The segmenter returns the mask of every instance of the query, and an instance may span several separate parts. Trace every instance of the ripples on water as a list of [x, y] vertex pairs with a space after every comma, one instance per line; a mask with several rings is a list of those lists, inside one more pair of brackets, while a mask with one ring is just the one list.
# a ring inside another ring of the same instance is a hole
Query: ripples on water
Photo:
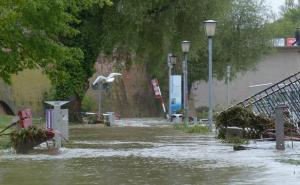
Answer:
[[[255, 149], [234, 152], [231, 146], [220, 142], [211, 135], [204, 136], [183, 134], [168, 127], [162, 126], [162, 121], [156, 120], [154, 125], [161, 125], [154, 127], [123, 127], [101, 128], [96, 126], [91, 128], [77, 128], [71, 129], [71, 136], [72, 144], [65, 148], [61, 148], [58, 155], [49, 155], [43, 150], [37, 150], [34, 154], [22, 155], [16, 155], [7, 150], [0, 151], [0, 184], [18, 184], [19, 177], [27, 180], [28, 184], [52, 184], [56, 182], [52, 178], [59, 177], [61, 184], [283, 184], [298, 184], [300, 177], [300, 168], [297, 162], [289, 164], [289, 160], [300, 161], [299, 153], [300, 143], [295, 143], [294, 149], [290, 147], [291, 143], [287, 142], [287, 149], [283, 152], [275, 151], [275, 142], [250, 143]], [[129, 125], [136, 125], [137, 120], [125, 122]], [[51, 181], [45, 183], [47, 179]], [[151, 124], [143, 124], [148, 126]]]

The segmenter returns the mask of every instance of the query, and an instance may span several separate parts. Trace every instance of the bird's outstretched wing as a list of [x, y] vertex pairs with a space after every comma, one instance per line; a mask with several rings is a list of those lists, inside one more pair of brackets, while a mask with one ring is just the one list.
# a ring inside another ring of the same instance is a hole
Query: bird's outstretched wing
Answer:
[[110, 83], [114, 81], [116, 79], [112, 77], [111, 78], [107, 78], [106, 82]]
[[106, 82], [107, 78], [103, 76], [98, 76], [94, 82], [93, 81], [93, 85], [94, 85], [103, 80], [105, 80]]
[[110, 73], [107, 78], [112, 78], [116, 76], [121, 76], [123, 74], [119, 73]]

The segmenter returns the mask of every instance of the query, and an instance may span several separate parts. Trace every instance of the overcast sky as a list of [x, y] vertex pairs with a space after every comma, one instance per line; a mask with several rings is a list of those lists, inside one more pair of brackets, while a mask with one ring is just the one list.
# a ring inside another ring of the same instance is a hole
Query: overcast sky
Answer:
[[271, 8], [272, 6], [273, 11], [278, 14], [279, 12], [279, 7], [284, 4], [285, 0], [266, 0], [267, 6], [268, 4]]

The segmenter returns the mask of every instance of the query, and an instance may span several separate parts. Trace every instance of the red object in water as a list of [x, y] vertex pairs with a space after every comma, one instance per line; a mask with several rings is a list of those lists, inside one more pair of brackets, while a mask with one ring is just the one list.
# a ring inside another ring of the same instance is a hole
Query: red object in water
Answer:
[[32, 116], [31, 109], [25, 109], [23, 110], [18, 112], [18, 115], [20, 119], [20, 124], [21, 128], [26, 128], [30, 126], [31, 124], [32, 126]]
[[50, 139], [54, 137], [55, 135], [54, 131], [51, 129], [52, 130], [47, 130], [47, 133], [46, 134], [48, 139]]

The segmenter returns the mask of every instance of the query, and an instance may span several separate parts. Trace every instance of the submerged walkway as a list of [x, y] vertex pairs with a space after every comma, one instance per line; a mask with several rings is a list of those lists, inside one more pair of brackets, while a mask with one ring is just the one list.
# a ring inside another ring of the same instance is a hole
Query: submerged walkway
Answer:
[[[155, 126], [151, 126], [151, 120], [131, 120], [124, 121], [125, 127], [105, 127], [98, 125], [80, 125], [72, 126], [70, 132], [71, 144], [60, 150], [60, 154], [54, 155], [40, 151], [27, 155], [15, 155], [6, 150], [0, 150], [0, 184], [16, 185], [20, 183], [27, 185], [54, 184], [83, 184], [87, 185], [92, 184], [149, 184], [153, 185], [172, 184], [268, 184], [298, 184], [300, 177], [300, 143], [294, 143], [294, 149], [291, 148], [291, 143], [287, 143], [286, 151], [282, 152], [275, 151], [275, 142], [254, 143], [250, 145], [259, 149], [234, 152], [231, 146], [215, 139], [214, 135], [207, 135], [187, 134], [183, 133], [163, 124], [158, 124], [157, 120], [152, 120]], [[130, 124], [140, 122], [140, 124]]]

